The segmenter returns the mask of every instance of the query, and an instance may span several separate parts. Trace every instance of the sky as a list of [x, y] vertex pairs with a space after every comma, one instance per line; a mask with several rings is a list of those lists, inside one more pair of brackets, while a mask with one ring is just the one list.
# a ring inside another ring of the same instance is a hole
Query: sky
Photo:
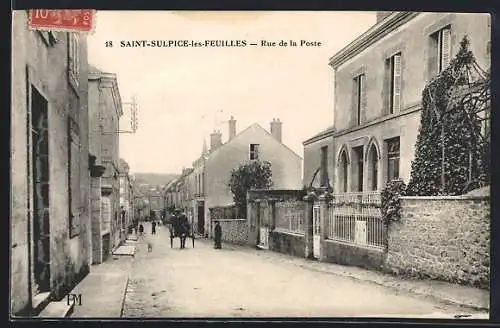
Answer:
[[[117, 74], [119, 90], [123, 103], [128, 103], [135, 95], [138, 106], [138, 128], [135, 134], [120, 134], [120, 156], [129, 163], [131, 172], [180, 173], [182, 168], [191, 166], [201, 153], [204, 138], [209, 146], [209, 134], [215, 129], [222, 131], [224, 143], [228, 136], [227, 120], [233, 115], [236, 122], [237, 134], [255, 122], [268, 130], [273, 117], [283, 121], [282, 141], [303, 158], [303, 141], [333, 124], [333, 70], [328, 65], [328, 59], [375, 23], [375, 12], [196, 12], [142, 11], [108, 11], [97, 12], [94, 31], [88, 38], [89, 63], [103, 71]], [[245, 40], [260, 46], [234, 47], [164, 48], [120, 47], [120, 42], [135, 40]], [[261, 40], [276, 41], [285, 40], [322, 42], [320, 47], [260, 47]], [[122, 129], [130, 129], [130, 107], [125, 104], [120, 124]], [[112, 41], [114, 47], [106, 47], [106, 41]]]

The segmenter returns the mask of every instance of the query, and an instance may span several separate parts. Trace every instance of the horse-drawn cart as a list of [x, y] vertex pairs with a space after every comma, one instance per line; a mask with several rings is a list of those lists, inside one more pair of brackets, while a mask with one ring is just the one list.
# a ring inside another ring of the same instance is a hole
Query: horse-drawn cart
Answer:
[[173, 240], [178, 237], [180, 241], [180, 249], [185, 248], [185, 242], [188, 236], [192, 239], [192, 246], [194, 249], [195, 241], [195, 237], [193, 229], [191, 224], [186, 220], [183, 222], [177, 218], [172, 218], [167, 221], [167, 225], [169, 230], [170, 238], [170, 244], [173, 249]]

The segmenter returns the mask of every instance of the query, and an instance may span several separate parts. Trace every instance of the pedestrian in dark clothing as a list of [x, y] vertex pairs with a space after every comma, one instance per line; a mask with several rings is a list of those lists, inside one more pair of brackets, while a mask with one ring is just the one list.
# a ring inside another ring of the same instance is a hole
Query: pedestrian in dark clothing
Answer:
[[143, 224], [140, 224], [139, 227], [139, 233], [141, 236], [144, 232], [144, 228]]
[[155, 235], [156, 233], [156, 223], [157, 225], [156, 221], [153, 221], [152, 224], [152, 234]]
[[218, 221], [214, 222], [216, 223], [214, 229], [214, 239], [215, 243], [214, 248], [217, 249], [221, 249], [221, 244], [222, 230], [220, 225]]

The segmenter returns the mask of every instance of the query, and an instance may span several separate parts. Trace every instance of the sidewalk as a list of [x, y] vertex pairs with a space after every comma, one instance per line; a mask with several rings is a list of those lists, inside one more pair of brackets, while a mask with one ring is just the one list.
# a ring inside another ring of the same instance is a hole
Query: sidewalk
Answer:
[[347, 277], [356, 280], [377, 284], [394, 290], [400, 292], [404, 292], [436, 300], [444, 303], [487, 312], [489, 309], [489, 291], [476, 288], [463, 286], [445, 282], [426, 280], [409, 280], [386, 274], [361, 268], [308, 260], [268, 250], [259, 250], [243, 246], [239, 246], [230, 244], [223, 244], [224, 248], [228, 249], [241, 250], [245, 249], [251, 252], [258, 252], [261, 257], [276, 261], [286, 261], [306, 269]]
[[107, 317], [116, 318], [121, 316], [124, 298], [128, 282], [129, 275], [131, 271], [133, 260], [133, 256], [113, 256], [105, 262], [101, 264], [92, 266], [91, 271], [75, 288], [71, 293], [77, 295], [81, 294], [81, 305], [75, 304], [71, 317], [77, 318], [80, 317]]

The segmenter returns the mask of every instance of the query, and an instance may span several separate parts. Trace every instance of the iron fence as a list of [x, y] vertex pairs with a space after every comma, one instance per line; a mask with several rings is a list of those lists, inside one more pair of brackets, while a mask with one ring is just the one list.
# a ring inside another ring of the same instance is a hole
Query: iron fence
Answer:
[[381, 195], [379, 191], [367, 192], [335, 194], [329, 203], [327, 238], [330, 239], [361, 246], [379, 248], [385, 248], [387, 244], [387, 228], [382, 216], [381, 205]]
[[286, 201], [284, 202], [277, 202], [275, 205], [276, 225], [276, 229], [294, 233], [304, 234], [304, 228], [305, 212], [304, 203], [300, 201]]

